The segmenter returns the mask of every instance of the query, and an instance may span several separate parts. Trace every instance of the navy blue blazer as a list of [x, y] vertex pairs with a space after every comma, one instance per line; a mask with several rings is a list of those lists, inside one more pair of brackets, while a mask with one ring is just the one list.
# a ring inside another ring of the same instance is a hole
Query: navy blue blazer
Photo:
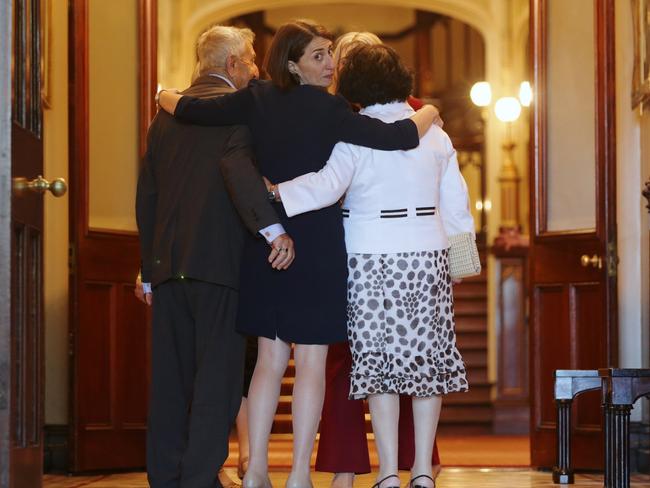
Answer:
[[[419, 143], [416, 125], [409, 119], [389, 124], [353, 112], [344, 98], [331, 95], [322, 89], [307, 84], [283, 91], [269, 82], [253, 81], [248, 87], [233, 94], [211, 99], [200, 99], [182, 96], [173, 115], [182, 120], [201, 125], [248, 125], [252, 135], [253, 146], [260, 172], [274, 182], [285, 181], [308, 172], [320, 170], [326, 162], [335, 144], [341, 141], [382, 150], [404, 150], [416, 147]], [[296, 248], [296, 260], [286, 271], [274, 271], [267, 262], [269, 247], [262, 239], [249, 238], [245, 245], [241, 269], [238, 329], [241, 333], [302, 344], [329, 344], [347, 340], [347, 260], [340, 207], [336, 205], [290, 218], [286, 214], [280, 204], [276, 204], [276, 210], [284, 227], [294, 240]]]

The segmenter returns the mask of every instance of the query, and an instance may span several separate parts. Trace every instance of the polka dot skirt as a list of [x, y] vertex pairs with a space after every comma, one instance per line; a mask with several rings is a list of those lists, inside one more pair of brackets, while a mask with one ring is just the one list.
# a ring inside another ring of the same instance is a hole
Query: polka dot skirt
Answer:
[[350, 399], [365, 398], [368, 394], [393, 393], [422, 397], [469, 390], [464, 363], [456, 346], [451, 279], [449, 273], [447, 250], [390, 254], [348, 254], [348, 336], [353, 358]]

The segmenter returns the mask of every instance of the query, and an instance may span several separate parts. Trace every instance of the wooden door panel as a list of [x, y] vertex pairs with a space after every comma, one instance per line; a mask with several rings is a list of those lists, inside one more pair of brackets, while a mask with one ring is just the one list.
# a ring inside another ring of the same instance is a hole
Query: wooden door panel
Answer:
[[[570, 328], [563, 327], [563, 323], [556, 318], [566, 316], [568, 308], [566, 296], [563, 285], [550, 284], [533, 287], [533, 309], [535, 314], [534, 323], [544, 324], [544, 329], [539, 328], [534, 330], [535, 335], [532, 339], [532, 343], [538, 345], [538, 349], [532, 355], [536, 364], [532, 368], [540, 372], [539, 388], [535, 392], [537, 399], [532, 417], [536, 419], [535, 424], [540, 427], [547, 428], [552, 428], [556, 420], [555, 405], [552, 397], [553, 387], [553, 371], [557, 369], [566, 369], [567, 365], [564, 358], [568, 356], [570, 341]], [[542, 354], [548, 350], [555, 350], [556, 354]]]
[[574, 351], [575, 363], [571, 369], [597, 369], [606, 355], [605, 341], [601, 339], [606, 336], [603, 320], [604, 309], [602, 301], [604, 294], [603, 285], [599, 282], [585, 282], [570, 285], [570, 312], [572, 320], [571, 326], [576, 337], [580, 339], [579, 343], [574, 342]]
[[14, 302], [13, 339], [12, 361], [14, 372], [13, 386], [14, 390], [13, 402], [15, 415], [14, 432], [14, 445], [22, 449], [40, 444], [41, 434], [41, 409], [43, 398], [41, 379], [42, 367], [42, 327], [41, 308], [42, 302], [40, 292], [36, 288], [42, 286], [41, 271], [41, 230], [19, 223], [14, 224], [14, 241], [15, 263], [12, 289], [16, 291]]
[[125, 407], [121, 421], [122, 428], [131, 431], [135, 434], [143, 435], [146, 428], [148, 397], [150, 348], [149, 343], [149, 323], [146, 311], [134, 298], [134, 283], [124, 283], [118, 286], [118, 310], [123, 314], [124, 318], [117, 321], [118, 330], [117, 335], [117, 349], [119, 353], [117, 360], [119, 364], [117, 370], [125, 372], [124, 378], [120, 378], [118, 394]]
[[113, 284], [109, 282], [86, 282], [79, 291], [79, 295], [83, 298], [84, 306], [80, 307], [79, 322], [83, 324], [92, 324], [92, 327], [81, 327], [77, 333], [77, 361], [81, 364], [92, 365], [92, 367], [82, 368], [78, 371], [78, 381], [84, 385], [84, 399], [78, 399], [78, 417], [80, 425], [84, 432], [113, 428], [112, 410], [112, 377], [113, 367], [111, 359], [112, 343], [112, 333], [111, 328], [114, 322], [112, 318], [114, 308], [113, 301]]
[[[147, 307], [134, 298], [134, 283], [140, 264], [138, 238], [132, 224], [133, 196], [124, 190], [133, 188], [148, 125], [155, 111], [154, 97], [156, 82], [156, 0], [123, 0], [114, 4], [80, 0], [71, 0], [70, 112], [71, 116], [70, 173], [73, 180], [70, 210], [70, 237], [74, 262], [71, 278], [71, 332], [73, 339], [73, 355], [71, 363], [71, 421], [72, 471], [143, 468], [145, 464], [145, 440], [149, 374], [149, 336]], [[105, 66], [122, 66], [121, 83], [139, 74], [139, 83], [128, 84], [128, 107], [119, 108], [119, 103], [106, 104], [98, 87], [111, 85], [112, 70], [105, 71]], [[109, 42], [104, 34], [112, 25], [125, 27], [120, 43]], [[119, 131], [127, 116], [135, 131]], [[108, 134], [121, 134], [108, 146], [102, 146]], [[107, 164], [121, 167], [109, 177], [105, 177]], [[122, 156], [116, 164], [104, 152], [114, 151]], [[122, 212], [111, 214], [111, 204]]]
[[86, 368], [78, 372], [78, 382], [83, 388], [86, 398], [79, 402], [78, 416], [79, 442], [80, 446], [78, 464], [86, 469], [111, 469], [127, 466], [144, 466], [144, 437], [146, 428], [148, 347], [147, 315], [142, 307], [133, 298], [133, 283], [87, 282], [80, 293], [86, 301], [79, 318], [81, 324], [92, 324], [92, 328], [81, 327], [77, 335], [79, 342], [77, 346], [79, 364], [91, 364], [93, 368]]
[[[603, 283], [600, 281], [571, 284], [569, 290], [571, 323], [572, 333], [576, 339], [572, 341], [574, 350], [571, 355], [573, 362], [570, 369], [598, 369], [607, 356], [605, 344], [603, 337], [607, 337], [606, 323], [604, 319], [606, 315], [603, 300], [604, 294]], [[574, 403], [572, 415], [572, 422], [576, 435], [583, 440], [572, 452], [577, 465], [588, 466], [595, 466], [602, 462], [602, 413], [600, 392], [590, 392], [577, 398]]]

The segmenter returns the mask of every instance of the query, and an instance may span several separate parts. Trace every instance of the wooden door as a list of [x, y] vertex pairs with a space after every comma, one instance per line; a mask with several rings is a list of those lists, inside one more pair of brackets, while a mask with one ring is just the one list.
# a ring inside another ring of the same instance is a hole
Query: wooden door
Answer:
[[[532, 387], [531, 456], [533, 465], [548, 467], [554, 465], [556, 414], [553, 393], [553, 371], [557, 369], [591, 369], [617, 365], [615, 175], [614, 37], [614, 0], [531, 0], [531, 29], [533, 44], [535, 99], [533, 134], [533, 167], [531, 173], [531, 383]], [[603, 467], [600, 399], [598, 393], [587, 393], [575, 402], [573, 414], [573, 459], [575, 468], [599, 468]]]
[[[32, 488], [41, 486], [43, 459], [43, 423], [44, 401], [43, 346], [43, 194], [50, 186], [41, 176], [43, 168], [42, 112], [43, 20], [41, 0], [17, 0], [13, 2], [4, 2], [0, 10], [0, 16], [3, 20], [0, 59], [10, 61], [10, 65], [2, 64], [0, 71], [3, 76], [2, 88], [9, 88], [3, 81], [10, 80], [11, 96], [4, 89], [0, 96], [3, 101], [0, 113], [11, 115], [9, 127], [11, 144], [10, 173], [11, 188], [3, 188], [4, 195], [11, 196], [11, 216], [9, 226], [0, 231], [2, 249], [9, 249], [10, 264], [1, 263], [0, 267], [9, 272], [1, 287], [8, 292], [1, 302], [9, 304], [9, 314], [2, 313], [0, 337], [2, 352], [0, 362], [0, 488]], [[61, 182], [55, 185], [59, 197], [65, 193], [65, 184]], [[3, 158], [9, 145], [5, 145], [0, 134]]]
[[140, 263], [134, 212], [135, 188], [145, 132], [154, 110], [155, 76], [155, 2], [151, 0], [70, 0], [70, 172], [71, 178], [70, 233], [72, 265], [70, 303], [72, 360], [71, 365], [71, 470], [76, 471], [140, 468], [145, 466], [145, 439], [148, 389], [149, 333], [146, 307], [133, 297], [134, 282]]

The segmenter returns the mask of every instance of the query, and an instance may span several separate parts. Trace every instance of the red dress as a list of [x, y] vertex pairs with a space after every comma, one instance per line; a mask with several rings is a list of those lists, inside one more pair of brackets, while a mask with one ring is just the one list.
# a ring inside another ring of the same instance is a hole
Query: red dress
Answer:
[[[362, 400], [349, 400], [348, 395], [350, 387], [351, 355], [348, 342], [329, 345], [326, 367], [326, 390], [320, 426], [320, 435], [315, 470], [320, 471], [338, 473], [350, 472], [359, 474], [371, 472], [365, 426], [365, 412]], [[398, 470], [410, 470], [414, 460], [414, 432], [411, 397], [407, 396], [400, 396], [400, 404], [398, 460]], [[437, 445], [434, 445], [432, 465], [440, 464]]]

